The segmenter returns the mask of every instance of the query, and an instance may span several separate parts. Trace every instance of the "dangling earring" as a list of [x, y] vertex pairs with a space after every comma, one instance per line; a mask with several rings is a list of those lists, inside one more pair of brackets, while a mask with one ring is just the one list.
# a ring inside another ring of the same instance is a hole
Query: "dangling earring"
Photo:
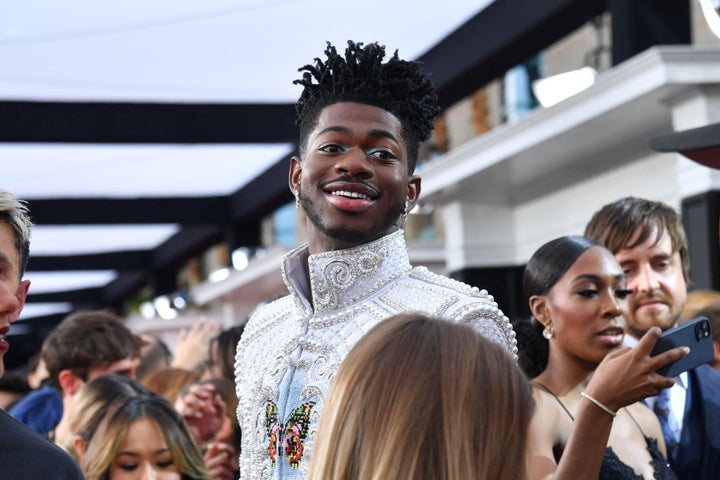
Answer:
[[404, 207], [403, 218], [403, 224], [406, 222], [409, 209], [409, 201], [410, 200], [406, 199]]
[[300, 207], [300, 201], [299, 194], [299, 190], [294, 190], [293, 193], [295, 197], [295, 205], [296, 209], [299, 209]]
[[551, 340], [549, 339], [553, 338], [554, 334], [550, 326], [550, 324], [546, 324], [542, 334], [543, 336], [546, 340]]

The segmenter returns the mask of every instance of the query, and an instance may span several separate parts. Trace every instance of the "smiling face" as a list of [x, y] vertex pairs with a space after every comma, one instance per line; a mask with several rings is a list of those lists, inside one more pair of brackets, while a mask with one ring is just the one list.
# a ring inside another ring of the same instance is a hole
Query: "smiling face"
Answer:
[[[631, 248], [620, 249], [615, 255], [628, 279], [628, 287], [635, 292], [630, 299], [626, 319], [629, 332], [639, 338], [655, 324], [664, 331], [676, 325], [687, 298], [687, 287], [683, 274], [682, 264], [679, 253], [673, 250], [671, 237], [666, 232], [658, 238], [657, 230], [642, 243]], [[640, 234], [639, 229], [627, 245], [633, 245]]]
[[4, 373], [4, 356], [10, 347], [6, 337], [10, 330], [10, 326], [18, 317], [24, 304], [29, 282], [21, 282], [20, 275], [19, 254], [15, 247], [13, 231], [6, 223], [0, 221], [0, 378]]
[[290, 171], [290, 188], [298, 193], [308, 220], [308, 234], [311, 253], [340, 249], [372, 241], [395, 230], [408, 200], [410, 208], [414, 205], [420, 190], [420, 178], [409, 175], [407, 151], [401, 133], [401, 123], [396, 117], [381, 108], [352, 102], [342, 102], [325, 107], [320, 114], [316, 126], [308, 137], [306, 152], [303, 159], [293, 158]]
[[610, 252], [600, 246], [590, 248], [580, 255], [575, 262], [550, 290], [547, 296], [534, 295], [529, 301], [535, 317], [545, 325], [550, 325], [554, 335], [550, 343], [551, 354], [579, 359], [592, 367], [600, 362], [610, 350], [620, 345], [623, 337], [622, 316], [624, 301], [628, 293], [625, 284], [625, 280], [619, 265]]
[[176, 465], [170, 450], [155, 423], [145, 417], [134, 421], [127, 430], [125, 440], [112, 465], [108, 476], [109, 480], [180, 480], [181, 476], [180, 470]]

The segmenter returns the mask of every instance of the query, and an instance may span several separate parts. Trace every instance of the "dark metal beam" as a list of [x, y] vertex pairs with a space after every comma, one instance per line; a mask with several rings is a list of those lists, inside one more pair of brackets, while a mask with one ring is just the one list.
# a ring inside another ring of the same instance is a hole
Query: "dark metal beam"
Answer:
[[29, 258], [28, 271], [90, 270], [144, 270], [150, 265], [152, 257], [152, 251], [148, 250], [141, 250], [137, 251], [117, 251], [95, 254], [78, 254], [63, 256], [42, 256], [36, 255]]
[[162, 270], [170, 268], [180, 269], [189, 259], [201, 254], [209, 248], [223, 240], [224, 232], [222, 228], [209, 226], [190, 226], [183, 229], [165, 242], [161, 246], [157, 248], [153, 255], [152, 266], [152, 270]]
[[521, 63], [607, 10], [606, 0], [496, 0], [418, 59], [423, 62], [426, 70], [430, 72], [439, 94], [441, 105], [445, 108], [475, 92], [479, 88], [493, 80], [501, 77], [510, 68]]
[[227, 196], [213, 196], [209, 197], [177, 197], [112, 199], [108, 198], [82, 198], [36, 199], [27, 202], [35, 224], [53, 225], [74, 224], [82, 225], [93, 224], [145, 224], [168, 223], [191, 224], [224, 224], [230, 221], [229, 201]]
[[243, 221], [254, 219], [258, 220], [268, 215], [284, 204], [292, 201], [292, 195], [288, 186], [289, 168], [289, 158], [277, 162], [243, 188], [234, 193], [230, 198], [231, 215], [234, 222]]
[[294, 123], [295, 113], [294, 104], [180, 104], [150, 103], [58, 102], [0, 101], [0, 142], [70, 142], [93, 143], [258, 143], [295, 142], [297, 138], [297, 129]]
[[[97, 287], [82, 289], [43, 293], [33, 293], [31, 286], [27, 298], [27, 303], [64, 302], [84, 304], [95, 304], [100, 305], [104, 304], [103, 299], [104, 287]], [[30, 271], [26, 276], [32, 283], [32, 276]]]
[[105, 287], [102, 292], [102, 299], [105, 305], [111, 306], [119, 310], [123, 303], [135, 295], [146, 285], [149, 274], [146, 272], [121, 272], [116, 279]]

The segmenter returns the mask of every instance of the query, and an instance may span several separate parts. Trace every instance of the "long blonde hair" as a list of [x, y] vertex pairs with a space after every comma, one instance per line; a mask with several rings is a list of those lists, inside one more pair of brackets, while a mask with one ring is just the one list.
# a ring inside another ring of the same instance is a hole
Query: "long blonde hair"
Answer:
[[416, 314], [401, 314], [381, 322], [360, 340], [350, 352], [339, 369], [327, 399], [316, 437], [308, 478], [312, 480], [338, 479], [357, 480], [415, 478], [447, 480], [483, 479], [521, 479], [525, 477], [525, 440], [534, 405], [530, 385], [515, 363], [501, 347], [482, 337], [472, 327]]
[[75, 437], [79, 435], [84, 445], [89, 443], [108, 409], [113, 403], [131, 397], [150, 394], [140, 383], [126, 376], [110, 373], [95, 378], [82, 386], [75, 395], [68, 414], [69, 418], [69, 431], [65, 438], [59, 439], [59, 445], [69, 453], [78, 462], [80, 457], [74, 446]]

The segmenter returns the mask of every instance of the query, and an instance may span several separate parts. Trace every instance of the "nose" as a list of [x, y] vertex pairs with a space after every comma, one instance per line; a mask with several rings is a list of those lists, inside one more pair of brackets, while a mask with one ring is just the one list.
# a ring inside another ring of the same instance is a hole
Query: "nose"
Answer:
[[647, 292], [655, 290], [659, 288], [659, 283], [653, 270], [648, 266], [642, 266], [634, 277], [629, 282], [628, 288], [638, 292]]
[[336, 171], [353, 177], [367, 177], [371, 176], [373, 171], [371, 159], [368, 157], [367, 153], [360, 148], [351, 148], [343, 155], [338, 156], [335, 166]]
[[151, 463], [146, 462], [142, 471], [142, 475], [139, 480], [156, 480], [159, 478], [158, 473]]
[[604, 304], [602, 313], [604, 317], [612, 319], [618, 317], [622, 315], [623, 311], [617, 299], [613, 296], [609, 296], [608, 300]]

